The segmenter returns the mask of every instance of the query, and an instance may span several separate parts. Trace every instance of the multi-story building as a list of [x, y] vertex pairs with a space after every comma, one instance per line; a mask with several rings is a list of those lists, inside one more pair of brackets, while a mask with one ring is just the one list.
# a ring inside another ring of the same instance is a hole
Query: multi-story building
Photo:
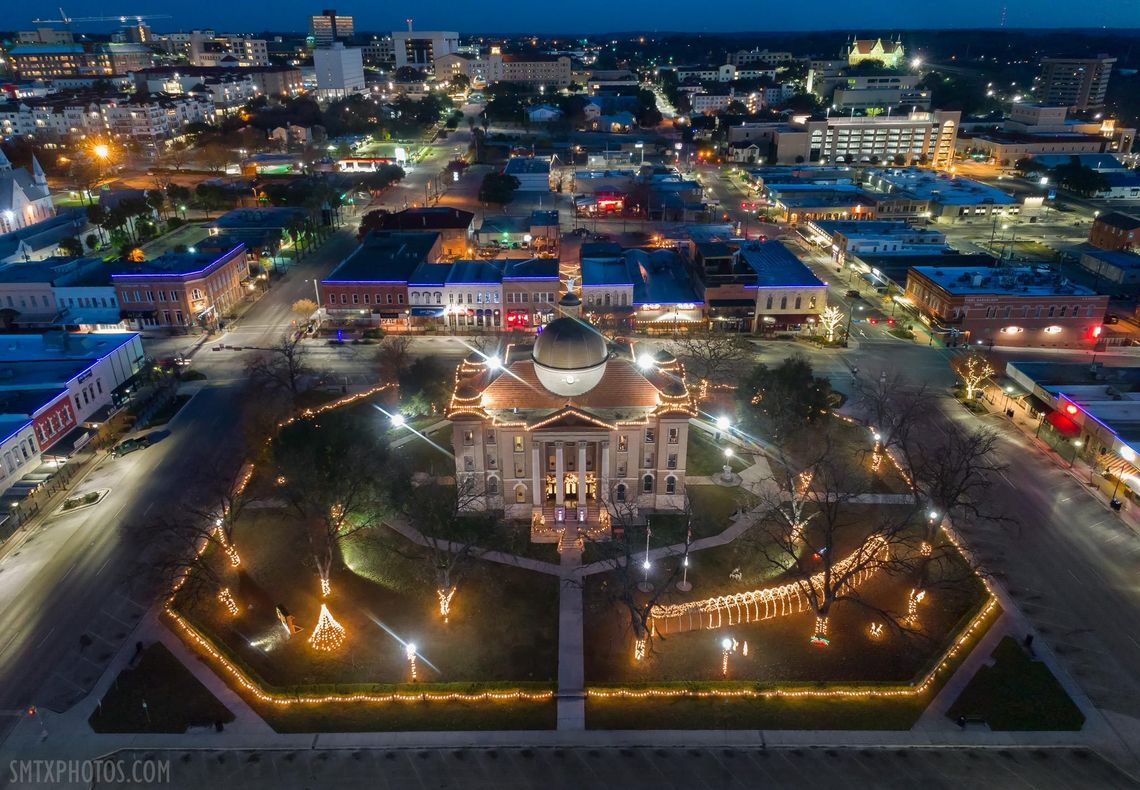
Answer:
[[236, 34], [224, 34], [218, 35], [208, 30], [203, 31], [195, 30], [189, 36], [189, 63], [194, 66], [214, 66], [225, 65], [245, 67], [270, 65], [267, 41], [246, 35]]
[[438, 261], [442, 252], [440, 233], [419, 231], [374, 231], [365, 237], [361, 244], [319, 283], [320, 303], [330, 319], [382, 325], [389, 324], [408, 325], [411, 316], [408, 305], [408, 282], [420, 264]]
[[49, 80], [56, 77], [90, 74], [96, 74], [97, 63], [91, 60], [83, 46], [79, 44], [32, 44], [16, 46], [8, 51], [8, 57], [12, 69], [20, 80]]
[[132, 72], [131, 77], [137, 91], [178, 94], [190, 92], [201, 86], [198, 92], [209, 92], [213, 98], [217, 109], [237, 108], [259, 94], [267, 96], [294, 96], [305, 92], [302, 71], [295, 66], [216, 67], [179, 65], [155, 67]]
[[1131, 250], [1140, 249], [1140, 217], [1122, 212], [1114, 211], [1100, 214], [1095, 217], [1089, 238], [1090, 243], [1101, 249], [1112, 250]]
[[318, 48], [313, 51], [313, 57], [318, 95], [324, 98], [341, 98], [366, 91], [364, 76], [362, 51], [358, 48], [347, 48], [339, 41], [326, 48]]
[[250, 276], [244, 243], [240, 243], [224, 253], [167, 253], [157, 258], [142, 262], [123, 262], [113, 267], [111, 279], [125, 316], [136, 328], [153, 327], [188, 328], [196, 326], [214, 326], [242, 299], [242, 285]]
[[396, 69], [408, 67], [430, 72], [434, 69], [436, 58], [459, 51], [459, 36], [457, 32], [447, 31], [414, 31], [393, 31], [392, 38]]
[[43, 44], [50, 45], [75, 43], [72, 32], [67, 29], [48, 28], [44, 27], [29, 31], [21, 31], [17, 33], [16, 40], [18, 44]]
[[33, 262], [21, 262], [0, 266], [0, 306], [18, 312], [18, 322], [23, 326], [78, 328], [82, 331], [104, 331], [120, 328], [121, 321], [118, 302], [100, 258], [85, 258], [55, 257]]
[[1036, 94], [1040, 101], [1050, 104], [1056, 104], [1079, 110], [1095, 109], [1104, 106], [1111, 70], [1117, 59], [1106, 54], [1099, 54], [1095, 57], [1087, 58], [1046, 57], [1042, 59]]
[[452, 257], [465, 257], [473, 252], [473, 229], [474, 213], [453, 207], [436, 206], [432, 207], [410, 208], [384, 215], [379, 230], [392, 231], [433, 231], [440, 234], [440, 255]]
[[349, 15], [338, 15], [335, 9], [323, 9], [321, 14], [311, 16], [309, 28], [310, 34], [316, 47], [328, 47], [335, 41], [350, 41], [354, 33], [354, 26], [353, 17]]
[[551, 258], [535, 258], [531, 259], [509, 259], [497, 262], [502, 266], [502, 291], [504, 310], [504, 329], [523, 329], [545, 325], [555, 318], [555, 306], [561, 290], [558, 260]]
[[903, 66], [903, 59], [906, 53], [900, 40], [886, 41], [879, 39], [854, 39], [849, 42], [846, 54], [847, 64], [853, 66], [857, 65], [865, 61], [876, 61], [880, 62], [889, 69], [897, 69]]
[[382, 36], [374, 36], [361, 47], [365, 65], [374, 68], [392, 68], [395, 63], [395, 49], [391, 34]]
[[960, 119], [959, 111], [913, 111], [909, 113], [855, 117], [832, 115], [822, 118], [794, 118], [790, 123], [750, 124], [750, 141], [767, 148], [769, 161], [778, 164], [809, 163], [884, 163], [893, 162], [903, 164], [924, 163], [936, 168], [948, 168], [953, 160], [955, 140]]
[[215, 119], [214, 103], [210, 97], [202, 97], [195, 94], [172, 95], [164, 94], [136, 94], [105, 108], [105, 115], [111, 132], [117, 137], [133, 140], [142, 146], [144, 151], [152, 154], [161, 152], [169, 143], [183, 135], [188, 124], [195, 123], [213, 123]]
[[531, 520], [533, 541], [556, 542], [565, 538], [576, 541], [579, 528], [600, 536], [611, 526], [631, 527], [630, 519], [650, 510], [680, 509], [684, 504], [688, 419], [697, 414], [679, 363], [668, 352], [660, 353], [652, 364], [640, 365], [631, 345], [610, 346], [603, 336], [577, 318], [581, 300], [569, 293], [558, 305], [566, 314], [549, 324], [531, 346], [514, 345], [505, 359], [471, 356], [460, 364], [448, 417], [452, 422], [457, 485], [470, 493], [472, 510], [503, 510], [507, 517]]
[[1031, 347], [1091, 348], [1099, 340], [1109, 297], [1073, 283], [1053, 273], [1042, 274], [1031, 268], [1008, 267], [993, 269], [980, 269], [961, 267], [920, 266], [911, 268], [907, 275], [906, 295], [919, 310], [923, 321], [955, 343]]
[[976, 127], [962, 133], [957, 142], [957, 149], [968, 156], [986, 155], [1001, 166], [1012, 166], [1020, 159], [1040, 156], [1073, 155], [1104, 153], [1123, 155], [1131, 152], [1137, 129], [1118, 124], [1116, 120], [1103, 118], [1090, 121], [1084, 121], [1067, 118], [1068, 106], [1054, 104], [1017, 102], [1012, 106], [1009, 117], [998, 127]]
[[760, 64], [773, 67], [789, 63], [795, 59], [791, 52], [783, 51], [770, 51], [766, 49], [754, 49], [752, 50], [741, 50], [727, 54], [727, 63], [739, 67]]
[[848, 255], [896, 255], [941, 254], [946, 248], [945, 234], [932, 228], [913, 226], [904, 221], [850, 220], [816, 220], [807, 223], [807, 228], [815, 241], [829, 250], [833, 260], [842, 265]]
[[0, 150], [0, 234], [11, 233], [51, 218], [56, 214], [45, 173], [33, 155], [31, 172], [23, 168], [15, 169]]
[[59, 464], [91, 438], [88, 430], [104, 422], [113, 405], [120, 402], [123, 390], [146, 362], [138, 334], [89, 334], [47, 333], [40, 335], [8, 335], [0, 356], [0, 451], [0, 493], [5, 493], [14, 487], [22, 494], [38, 485], [38, 480], [20, 487], [22, 476], [35, 470], [47, 453]]
[[488, 82], [507, 82], [538, 86], [549, 85], [563, 88], [572, 82], [571, 57], [564, 55], [521, 55], [503, 54], [499, 47], [492, 47], [487, 63], [486, 73]]
[[888, 108], [920, 110], [929, 110], [931, 106], [931, 91], [917, 87], [920, 81], [919, 75], [896, 74], [848, 75], [834, 89], [831, 104], [836, 112], [862, 111], [870, 109], [888, 110]]

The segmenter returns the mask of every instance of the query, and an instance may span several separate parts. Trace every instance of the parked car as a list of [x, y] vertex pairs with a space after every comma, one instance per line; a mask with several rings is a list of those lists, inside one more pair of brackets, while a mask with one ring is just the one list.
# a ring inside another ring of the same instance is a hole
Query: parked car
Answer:
[[1107, 325], [1119, 323], [1119, 316], [1114, 313], [1106, 313], [1103, 323]]
[[149, 436], [141, 436], [126, 439], [114, 448], [111, 453], [112, 458], [118, 458], [137, 450], [149, 447], [151, 443]]
[[860, 298], [860, 292], [856, 289], [850, 289], [845, 292], [846, 297], [854, 299], [856, 298]]

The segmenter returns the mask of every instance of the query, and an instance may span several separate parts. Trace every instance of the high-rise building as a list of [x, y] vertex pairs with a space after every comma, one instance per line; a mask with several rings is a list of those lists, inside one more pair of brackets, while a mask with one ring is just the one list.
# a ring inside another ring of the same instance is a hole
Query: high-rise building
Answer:
[[364, 76], [362, 50], [358, 48], [347, 48], [340, 42], [335, 42], [331, 47], [318, 48], [313, 51], [318, 93], [321, 98], [338, 98], [365, 91], [366, 87]]
[[1110, 74], [1116, 59], [1105, 54], [1099, 54], [1095, 57], [1084, 58], [1047, 57], [1042, 60], [1041, 71], [1038, 81], [1037, 100], [1042, 103], [1062, 105], [1079, 110], [1095, 109], [1104, 106]]
[[434, 70], [435, 59], [458, 51], [458, 43], [459, 37], [457, 32], [432, 32], [418, 31], [414, 32], [410, 31], [397, 31], [392, 34], [396, 68], [410, 67], [428, 71]]
[[316, 47], [329, 47], [334, 41], [347, 41], [352, 38], [354, 31], [353, 17], [349, 15], [338, 15], [335, 9], [325, 9], [318, 15], [310, 16], [310, 32]]

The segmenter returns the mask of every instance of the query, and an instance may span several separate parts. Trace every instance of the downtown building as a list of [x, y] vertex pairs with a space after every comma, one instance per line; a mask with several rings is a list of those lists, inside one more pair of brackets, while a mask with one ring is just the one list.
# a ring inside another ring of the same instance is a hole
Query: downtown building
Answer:
[[1074, 348], [1093, 349], [1100, 340], [1109, 297], [1084, 286], [1077, 285], [1051, 272], [1043, 273], [1028, 267], [972, 268], [935, 265], [912, 266], [907, 275], [906, 296], [919, 312], [922, 321], [952, 345], [1012, 346], [1034, 348]]
[[925, 164], [938, 169], [948, 168], [952, 164], [960, 117], [960, 111], [912, 111], [908, 113], [853, 117], [828, 114], [824, 117], [795, 116], [790, 122], [758, 123], [749, 124], [748, 142], [755, 143], [759, 150], [758, 160], [776, 164]]
[[15, 504], [34, 490], [92, 438], [93, 433], [125, 402], [133, 379], [146, 363], [140, 337], [134, 333], [104, 333], [76, 334], [54, 332], [32, 335], [8, 335], [0, 351], [0, 489], [8, 503]]
[[1040, 75], [1037, 79], [1036, 94], [1042, 103], [1059, 105], [1078, 110], [1098, 109], [1104, 106], [1111, 72], [1117, 58], [1099, 53], [1096, 57], [1047, 57], [1042, 59]]
[[136, 330], [157, 327], [187, 330], [194, 327], [216, 327], [243, 298], [243, 288], [250, 275], [245, 244], [240, 242], [222, 252], [167, 253], [157, 258], [141, 262], [120, 262], [112, 266], [111, 279], [124, 318]]
[[468, 494], [467, 509], [503, 511], [508, 518], [529, 519], [533, 542], [576, 540], [581, 529], [601, 538], [614, 526], [626, 527], [649, 512], [682, 509], [684, 501], [688, 421], [697, 413], [680, 364], [667, 352], [658, 353], [652, 364], [640, 363], [629, 344], [612, 344], [579, 317], [580, 299], [569, 293], [558, 304], [562, 316], [548, 324], [532, 343], [511, 345], [503, 359], [471, 355], [458, 366], [455, 390], [446, 415], [452, 423], [457, 485]]

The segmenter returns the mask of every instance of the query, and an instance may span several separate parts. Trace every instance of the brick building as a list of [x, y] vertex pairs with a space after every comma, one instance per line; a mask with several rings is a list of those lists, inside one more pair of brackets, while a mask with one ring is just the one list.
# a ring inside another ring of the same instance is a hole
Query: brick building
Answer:
[[1091, 348], [1099, 341], [1109, 297], [1051, 274], [1041, 274], [1030, 268], [985, 269], [960, 267], [919, 266], [909, 269], [905, 294], [919, 310], [921, 318], [952, 345], [972, 344], [1030, 347]]
[[249, 279], [250, 272], [244, 243], [238, 243], [229, 250], [222, 252], [168, 253], [157, 258], [139, 263], [125, 262], [111, 274], [111, 278], [125, 318], [136, 328], [159, 326], [167, 327], [214, 326], [242, 299], [244, 282]]
[[1095, 218], [1089, 237], [1090, 243], [1099, 248], [1109, 250], [1126, 250], [1140, 248], [1140, 217], [1116, 211], [1099, 215]]

